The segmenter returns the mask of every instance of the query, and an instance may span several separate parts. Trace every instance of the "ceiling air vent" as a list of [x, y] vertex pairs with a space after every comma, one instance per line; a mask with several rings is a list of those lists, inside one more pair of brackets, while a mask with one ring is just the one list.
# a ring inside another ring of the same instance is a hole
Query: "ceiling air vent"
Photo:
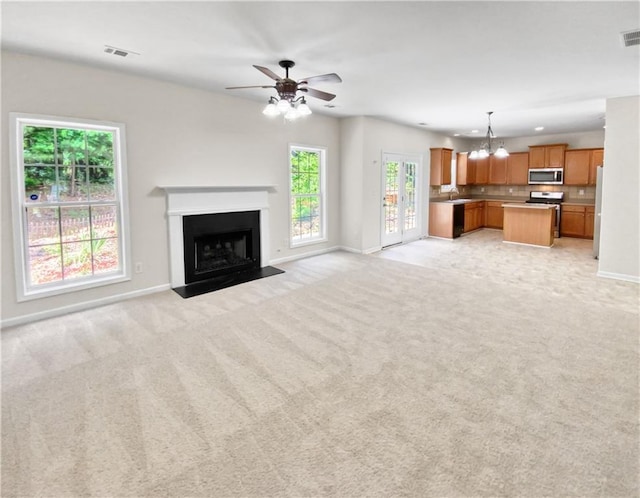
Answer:
[[122, 57], [126, 57], [129, 55], [139, 55], [139, 54], [130, 50], [127, 50], [105, 45], [104, 52], [108, 54], [111, 54]]
[[621, 34], [623, 43], [625, 47], [640, 45], [640, 29], [630, 31], [622, 32]]

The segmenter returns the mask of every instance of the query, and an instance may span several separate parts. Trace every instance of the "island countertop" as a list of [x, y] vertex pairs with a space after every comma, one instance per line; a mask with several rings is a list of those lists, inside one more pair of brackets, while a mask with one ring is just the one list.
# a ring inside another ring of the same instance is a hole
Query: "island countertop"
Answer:
[[506, 203], [501, 206], [507, 208], [531, 209], [555, 209], [556, 205], [552, 204], [545, 204], [539, 203], [541, 204], [529, 203], [530, 204], [524, 203]]

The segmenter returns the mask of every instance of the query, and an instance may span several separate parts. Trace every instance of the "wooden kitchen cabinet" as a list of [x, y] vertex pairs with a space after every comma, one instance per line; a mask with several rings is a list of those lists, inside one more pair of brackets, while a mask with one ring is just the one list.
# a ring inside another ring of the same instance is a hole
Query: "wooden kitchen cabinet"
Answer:
[[465, 210], [464, 233], [467, 233], [471, 231], [476, 230], [484, 226], [485, 205], [485, 201], [478, 201], [465, 204]]
[[431, 236], [447, 238], [453, 238], [453, 233], [454, 219], [453, 221], [454, 211], [453, 206], [454, 205], [442, 202], [429, 202], [429, 235]]
[[453, 150], [446, 148], [430, 148], [430, 185], [433, 186], [447, 185], [451, 184], [451, 167]]
[[510, 185], [528, 185], [528, 180], [529, 158], [529, 153], [525, 152], [517, 152], [515, 153], [511, 153], [507, 158], [507, 179], [506, 183]]
[[589, 178], [592, 149], [575, 149], [566, 151], [565, 156], [564, 179], [564, 185], [585, 186], [589, 185]]
[[603, 164], [604, 149], [600, 148], [591, 148], [587, 149], [572, 149], [565, 152], [564, 185], [581, 186], [588, 186], [595, 185], [596, 181], [596, 168]]
[[485, 226], [489, 228], [493, 228], [502, 229], [503, 227], [504, 208], [502, 207], [503, 201], [486, 201], [485, 214]]
[[567, 205], [563, 204], [561, 214], [561, 219], [560, 232], [561, 236], [584, 238], [593, 238], [594, 212], [594, 206], [589, 206]]
[[589, 185], [596, 185], [597, 167], [604, 165], [604, 151], [603, 147], [598, 149], [592, 149], [589, 167]]
[[473, 185], [475, 182], [475, 161], [469, 159], [467, 151], [461, 153], [457, 153], [456, 158], [456, 185]]
[[585, 206], [585, 227], [584, 234], [585, 238], [593, 239], [594, 235], [595, 208], [594, 206]]
[[491, 155], [489, 159], [489, 184], [507, 184], [507, 157], [501, 158]]
[[475, 171], [475, 185], [484, 185], [488, 184], [489, 178], [489, 157], [481, 159], [469, 159], [469, 162], [473, 163]]
[[567, 144], [548, 144], [550, 145], [529, 146], [529, 168], [564, 168], [565, 154]]

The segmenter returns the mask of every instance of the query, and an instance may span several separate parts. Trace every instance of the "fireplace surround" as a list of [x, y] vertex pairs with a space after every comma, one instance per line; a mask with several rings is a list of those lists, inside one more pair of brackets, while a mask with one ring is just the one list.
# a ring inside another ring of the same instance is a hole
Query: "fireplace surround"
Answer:
[[[243, 254], [242, 245], [246, 251], [248, 244], [252, 253], [249, 258], [253, 267], [263, 271], [265, 277], [269, 275], [269, 266], [269, 212], [268, 193], [276, 190], [274, 185], [252, 185], [250, 186], [158, 186], [166, 193], [168, 230], [169, 234], [170, 282], [173, 289], [196, 285], [210, 278], [204, 276], [206, 271], [202, 265], [195, 279], [187, 274], [185, 267], [187, 259], [208, 258], [219, 249], [224, 250], [225, 243], [229, 243], [234, 253]], [[226, 214], [219, 219], [224, 223], [230, 221], [236, 224], [233, 230], [221, 229], [222, 238], [210, 240], [201, 231], [198, 224], [200, 220], [207, 220], [208, 215]], [[185, 219], [197, 219], [196, 236], [201, 247], [197, 249], [195, 239], [190, 250], [185, 251]], [[258, 221], [257, 226], [250, 229], [246, 227], [246, 220], [236, 223], [237, 214], [251, 212], [252, 222]], [[241, 242], [242, 236], [229, 235], [234, 232], [244, 232], [244, 238]], [[237, 273], [239, 267], [227, 269], [227, 273]], [[203, 253], [198, 256], [198, 249]], [[192, 254], [186, 256], [187, 251]], [[216, 247], [219, 242], [221, 247]]]

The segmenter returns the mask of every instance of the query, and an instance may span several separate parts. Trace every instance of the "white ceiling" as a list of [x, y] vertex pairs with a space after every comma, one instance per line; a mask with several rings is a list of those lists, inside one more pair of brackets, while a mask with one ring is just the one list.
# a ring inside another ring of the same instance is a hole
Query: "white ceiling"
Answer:
[[[336, 71], [343, 79], [343, 84], [317, 84], [315, 88], [337, 94], [333, 109], [324, 108], [325, 102], [308, 98], [312, 111], [335, 116], [371, 116], [415, 126], [426, 122], [426, 128], [449, 135], [482, 136], [486, 133], [487, 111], [493, 111], [492, 124], [497, 137], [533, 136], [535, 126], [545, 126], [544, 134], [603, 129], [606, 98], [640, 94], [640, 47], [623, 48], [619, 33], [640, 28], [640, 2], [516, 2], [206, 2], [5, 2], [1, 3], [3, 48], [65, 59], [181, 83], [240, 98], [266, 102], [274, 90], [224, 90], [228, 86], [273, 84], [272, 80], [253, 68], [254, 64], [268, 67], [278, 74], [284, 74], [277, 61], [288, 58], [297, 62], [289, 75], [294, 79]], [[105, 44], [140, 53], [125, 58], [104, 54]]]

